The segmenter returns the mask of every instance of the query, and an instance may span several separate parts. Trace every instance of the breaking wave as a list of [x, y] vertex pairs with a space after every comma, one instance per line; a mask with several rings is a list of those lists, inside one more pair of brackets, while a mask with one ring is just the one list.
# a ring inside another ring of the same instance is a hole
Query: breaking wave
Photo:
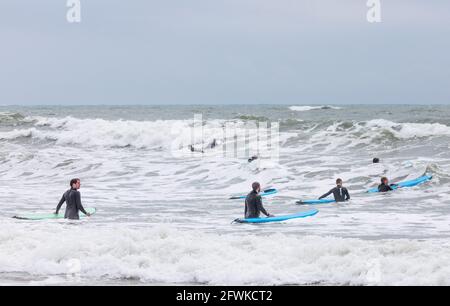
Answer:
[[[310, 236], [291, 236], [282, 234], [237, 236], [187, 232], [166, 228], [129, 229], [124, 226], [92, 229], [86, 224], [74, 231], [73, 226], [56, 223], [31, 231], [17, 225], [2, 229], [0, 233], [0, 266], [3, 273], [21, 272], [36, 276], [64, 275], [70, 271], [73, 260], [79, 262], [79, 273], [81, 277], [91, 279], [131, 279], [152, 283], [170, 283], [256, 285], [308, 284], [313, 283], [363, 285], [450, 285], [449, 243], [401, 239], [396, 240], [365, 241], [360, 239]], [[91, 237], [86, 240], [79, 237]], [[90, 234], [95, 229], [95, 235]]]

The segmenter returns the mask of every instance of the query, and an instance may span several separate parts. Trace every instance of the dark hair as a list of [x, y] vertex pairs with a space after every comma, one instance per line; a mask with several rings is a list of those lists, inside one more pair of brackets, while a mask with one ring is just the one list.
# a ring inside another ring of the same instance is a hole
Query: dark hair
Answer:
[[254, 182], [253, 184], [252, 182], [252, 187], [253, 191], [255, 191], [260, 188], [260, 184], [258, 182]]
[[373, 163], [379, 163], [380, 159], [379, 161], [379, 158], [373, 158]]
[[81, 180], [78, 178], [74, 178], [72, 179], [71, 179], [70, 183], [70, 187], [74, 186], [72, 185], [75, 184], [79, 181]]
[[381, 183], [384, 183], [384, 181], [388, 180], [387, 177], [382, 177], [381, 179]]
[[342, 180], [343, 179], [340, 178], [336, 179], [336, 184], [342, 184]]

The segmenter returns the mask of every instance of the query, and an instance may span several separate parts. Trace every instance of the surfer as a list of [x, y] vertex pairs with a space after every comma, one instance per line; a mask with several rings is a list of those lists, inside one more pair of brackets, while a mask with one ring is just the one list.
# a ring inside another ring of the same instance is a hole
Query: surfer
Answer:
[[214, 148], [218, 145], [217, 140], [214, 138], [212, 142], [206, 147], [212, 149]]
[[319, 197], [319, 200], [326, 197], [331, 194], [333, 194], [336, 202], [343, 202], [351, 199], [348, 191], [347, 188], [343, 187], [343, 183], [342, 179], [338, 178], [336, 181], [336, 184], [337, 186], [330, 190], [330, 191]]
[[245, 217], [246, 219], [251, 218], [259, 218], [261, 212], [268, 217], [273, 217], [273, 215], [269, 214], [265, 209], [262, 204], [262, 200], [260, 195], [258, 194], [261, 190], [260, 184], [258, 182], [254, 182], [252, 185], [252, 190], [247, 196], [245, 200]]
[[55, 214], [58, 214], [61, 207], [64, 202], [66, 202], [66, 207], [65, 214], [64, 218], [78, 220], [79, 218], [79, 210], [83, 213], [88, 216], [90, 216], [90, 214], [86, 212], [84, 208], [81, 203], [81, 196], [79, 191], [81, 184], [80, 179], [76, 178], [70, 181], [70, 185], [71, 189], [67, 190], [63, 195], [61, 199], [56, 208]]
[[189, 145], [188, 147], [191, 152], [199, 152], [204, 153], [204, 152], [203, 148], [202, 150], [196, 149], [193, 145]]
[[380, 162], [379, 158], [375, 157], [374, 159], [373, 157], [373, 163], [379, 163]]
[[248, 161], [249, 163], [259, 158], [257, 157], [259, 156], [254, 155], [252, 156], [248, 159]]
[[378, 187], [378, 191], [381, 192], [385, 192], [392, 191], [393, 189], [391, 186], [395, 184], [389, 184], [389, 181], [387, 177], [382, 177], [381, 179], [381, 183]]
[[[203, 148], [201, 149], [197, 149], [199, 148], [194, 147], [194, 145], [188, 145], [188, 149], [192, 152], [196, 152], [205, 153]], [[218, 144], [217, 140], [214, 138], [212, 142], [207, 145], [206, 149], [214, 149]]]

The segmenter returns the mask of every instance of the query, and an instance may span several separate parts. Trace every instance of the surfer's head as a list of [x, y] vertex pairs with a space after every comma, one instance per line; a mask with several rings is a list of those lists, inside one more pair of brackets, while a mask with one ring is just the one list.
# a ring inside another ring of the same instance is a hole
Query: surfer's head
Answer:
[[254, 191], [256, 192], [259, 193], [261, 188], [259, 183], [258, 182], [254, 182], [252, 185], [253, 192]]
[[338, 187], [342, 187], [343, 182], [341, 178], [337, 178], [339, 179], [336, 179], [336, 184]]
[[380, 162], [379, 158], [375, 157], [374, 159], [373, 157], [373, 163], [379, 163]]
[[76, 190], [80, 189], [80, 187], [81, 183], [79, 178], [75, 178], [70, 181], [70, 185], [72, 189], [76, 189]]
[[387, 185], [389, 181], [387, 177], [382, 177], [381, 179], [381, 183]]

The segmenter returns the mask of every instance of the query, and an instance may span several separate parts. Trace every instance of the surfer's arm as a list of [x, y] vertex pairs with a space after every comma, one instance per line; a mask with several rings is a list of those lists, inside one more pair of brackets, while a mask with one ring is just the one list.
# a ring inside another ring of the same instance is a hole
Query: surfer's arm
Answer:
[[270, 215], [265, 209], [262, 204], [262, 201], [260, 196], [259, 195], [256, 199], [256, 203], [258, 210], [262, 212], [265, 215], [269, 217]]
[[328, 196], [332, 193], [333, 193], [334, 188], [332, 189], [328, 192], [319, 197], [319, 200]]
[[86, 215], [90, 216], [89, 215], [85, 210], [81, 202], [81, 196], [79, 192], [77, 192], [76, 195], [76, 203], [78, 210], [85, 214]]
[[60, 209], [62, 205], [65, 201], [66, 199], [65, 200], [65, 195], [63, 195], [56, 208], [55, 214], [58, 214]]
[[345, 189], [345, 192], [346, 200], [350, 200], [350, 196], [348, 190], [349, 189]]

